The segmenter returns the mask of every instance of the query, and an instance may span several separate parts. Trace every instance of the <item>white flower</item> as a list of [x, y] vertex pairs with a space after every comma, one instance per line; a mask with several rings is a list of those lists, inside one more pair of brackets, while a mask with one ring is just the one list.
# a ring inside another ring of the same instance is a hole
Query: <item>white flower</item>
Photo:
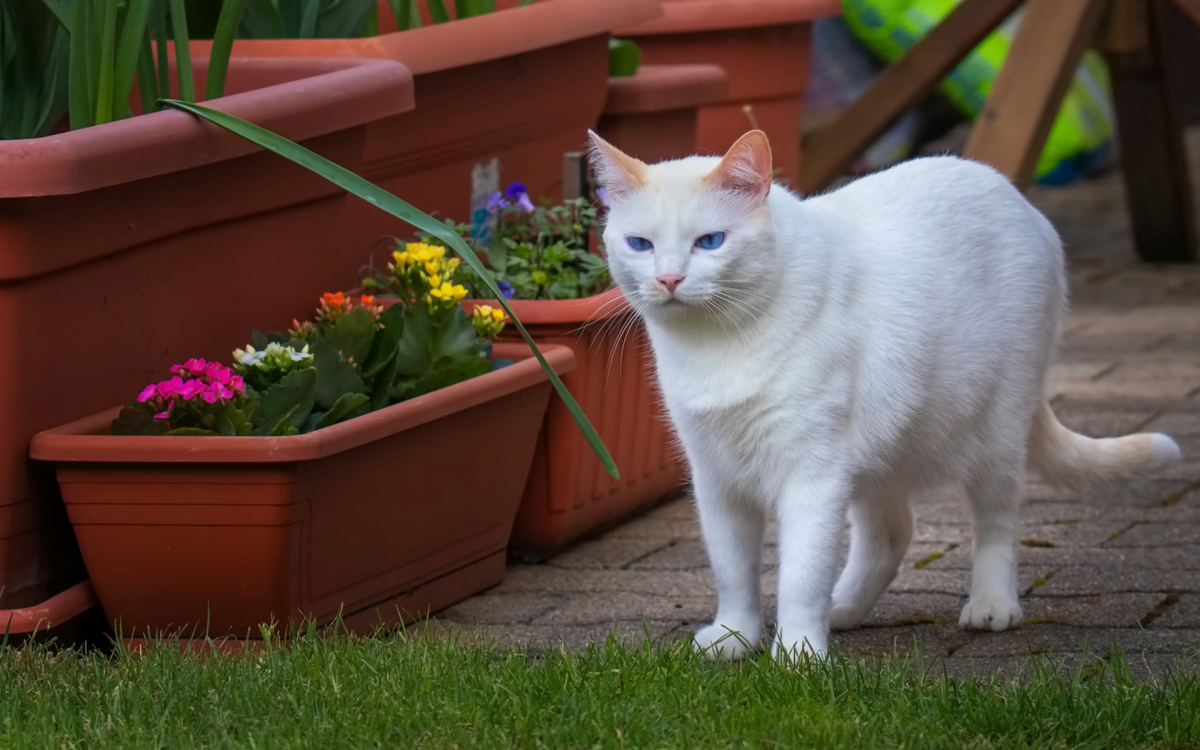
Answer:
[[245, 350], [237, 349], [233, 352], [234, 359], [245, 366], [254, 366], [263, 361], [267, 353], [266, 351], [256, 351], [253, 346], [248, 345]]

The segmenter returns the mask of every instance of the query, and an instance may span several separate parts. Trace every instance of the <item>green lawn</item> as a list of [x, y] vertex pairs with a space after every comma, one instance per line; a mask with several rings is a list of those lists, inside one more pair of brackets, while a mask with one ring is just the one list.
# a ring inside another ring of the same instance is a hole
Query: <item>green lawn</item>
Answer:
[[0, 747], [144, 748], [231, 747], [262, 748], [718, 748], [722, 747], [973, 748], [1200, 748], [1200, 679], [1182, 670], [1153, 685], [1134, 680], [1117, 653], [1106, 667], [1062, 675], [1047, 666], [1016, 685], [997, 681], [952, 681], [914, 661], [867, 662], [849, 659], [786, 668], [764, 656], [736, 665], [706, 663], [690, 653], [685, 643], [636, 648], [613, 641], [584, 655], [522, 653], [423, 637], [363, 639], [315, 637], [296, 640], [290, 650], [272, 649], [257, 655], [203, 659], [161, 648], [141, 657], [14, 647], [0, 654]]

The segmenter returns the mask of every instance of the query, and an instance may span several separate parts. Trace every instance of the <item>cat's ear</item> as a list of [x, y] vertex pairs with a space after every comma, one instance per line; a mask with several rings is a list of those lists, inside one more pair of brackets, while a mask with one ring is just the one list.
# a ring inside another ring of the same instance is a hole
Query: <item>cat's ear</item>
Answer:
[[590, 162], [599, 182], [605, 189], [610, 198], [615, 198], [641, 188], [645, 183], [646, 164], [635, 157], [631, 157], [603, 139], [594, 132], [589, 130], [590, 147], [589, 152]]
[[716, 168], [705, 177], [705, 181], [724, 189], [750, 196], [759, 202], [766, 198], [772, 183], [773, 171], [771, 150], [767, 136], [760, 130], [754, 130], [745, 134], [732, 145]]

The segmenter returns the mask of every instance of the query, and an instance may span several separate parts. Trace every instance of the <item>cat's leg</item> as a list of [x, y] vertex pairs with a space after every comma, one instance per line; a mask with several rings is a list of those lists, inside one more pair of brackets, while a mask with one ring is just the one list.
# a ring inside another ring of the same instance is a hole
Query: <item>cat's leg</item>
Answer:
[[764, 627], [760, 588], [761, 551], [764, 527], [764, 515], [761, 508], [723, 491], [716, 481], [693, 468], [696, 499], [702, 529], [718, 593], [718, 609], [714, 622], [695, 633], [694, 646], [714, 657], [738, 659], [760, 644]]
[[850, 524], [850, 547], [847, 562], [833, 590], [830, 623], [832, 629], [849, 629], [859, 625], [894, 578], [911, 540], [913, 531], [912, 513], [907, 494], [902, 492], [888, 493], [880, 491], [852, 500], [849, 510]]
[[811, 475], [787, 482], [778, 501], [780, 562], [777, 630], [771, 653], [777, 656], [782, 652], [794, 656], [804, 651], [823, 657], [827, 649], [831, 598], [836, 572], [841, 528], [845, 516], [849, 482], [840, 476]]
[[1020, 528], [1019, 510], [1020, 490], [1022, 484], [1024, 453], [999, 460], [990, 460], [974, 472], [967, 484], [967, 491], [974, 517], [973, 570], [970, 597], [961, 614], [960, 626], [972, 629], [1000, 631], [1021, 626], [1024, 617], [1018, 599], [1017, 562], [1017, 547]]

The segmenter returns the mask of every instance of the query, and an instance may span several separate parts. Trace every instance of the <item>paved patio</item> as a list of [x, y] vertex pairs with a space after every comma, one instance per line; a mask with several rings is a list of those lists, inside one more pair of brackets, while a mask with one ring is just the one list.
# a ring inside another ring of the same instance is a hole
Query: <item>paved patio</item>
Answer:
[[[1155, 674], [1181, 658], [1200, 666], [1200, 640], [1200, 268], [1152, 267], [1136, 262], [1118, 174], [1082, 185], [1033, 191], [1031, 199], [1052, 218], [1067, 243], [1072, 272], [1073, 313], [1067, 322], [1060, 364], [1056, 365], [1054, 407], [1065, 425], [1095, 437], [1154, 429], [1172, 434], [1182, 446], [1185, 460], [1160, 474], [1113, 489], [1072, 494], [1031, 481], [1026, 491], [1020, 573], [1026, 624], [1022, 630], [1000, 633], [965, 633], [955, 625], [970, 582], [970, 527], [965, 502], [950, 492], [917, 505], [915, 540], [898, 576], [860, 630], [833, 635], [832, 643], [850, 653], [881, 655], [910, 652], [917, 643], [927, 657], [941, 658], [951, 672], [1021, 671], [1032, 653], [1053, 653], [1067, 665], [1106, 655], [1113, 642], [1127, 650], [1136, 670]], [[504, 584], [442, 613], [436, 622], [507, 643], [520, 642], [580, 649], [615, 632], [640, 638], [644, 628], [652, 638], [674, 637], [707, 622], [716, 610], [713, 584], [690, 499], [679, 498], [539, 565], [513, 563]], [[768, 620], [773, 612], [776, 556], [773, 544], [765, 553], [764, 592], [770, 592]], [[1192, 154], [1200, 154], [1200, 133], [1192, 133]]]

